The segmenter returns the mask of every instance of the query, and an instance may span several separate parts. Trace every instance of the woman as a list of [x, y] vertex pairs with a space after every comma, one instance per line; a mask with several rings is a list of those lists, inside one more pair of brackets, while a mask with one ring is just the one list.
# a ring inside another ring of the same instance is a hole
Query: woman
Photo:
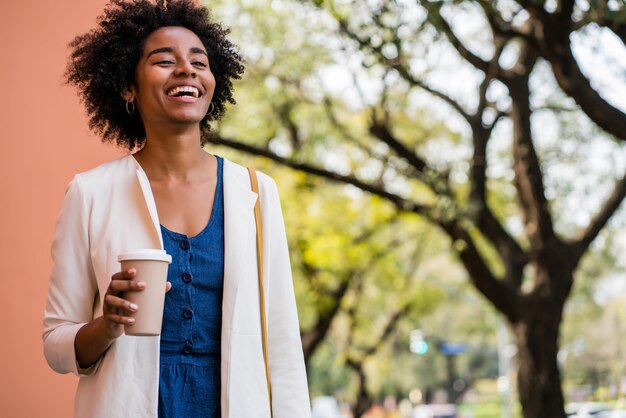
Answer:
[[[242, 62], [221, 26], [210, 21], [207, 10], [190, 0], [151, 3], [146, 0], [111, 1], [96, 29], [75, 39], [67, 79], [78, 87], [90, 117], [90, 126], [108, 140], [139, 151], [75, 176], [68, 188], [52, 245], [53, 265], [44, 319], [44, 351], [49, 364], [56, 372], [80, 375], [75, 404], [75, 417], [271, 417], [262, 347], [253, 206], [260, 197], [264, 232], [264, 264], [268, 330], [268, 352], [274, 417], [297, 418], [310, 416], [307, 386], [283, 220], [275, 183], [259, 172], [259, 194], [252, 192], [247, 169], [203, 151], [209, 120], [222, 116], [226, 101], [233, 102], [231, 81], [243, 72]], [[133, 325], [132, 313], [141, 308], [124, 300], [124, 292], [142, 291], [147, 284], [132, 282], [135, 270], [121, 271], [116, 256], [127, 249], [162, 248], [174, 257], [168, 272], [168, 285], [161, 338], [124, 336], [123, 325]]]

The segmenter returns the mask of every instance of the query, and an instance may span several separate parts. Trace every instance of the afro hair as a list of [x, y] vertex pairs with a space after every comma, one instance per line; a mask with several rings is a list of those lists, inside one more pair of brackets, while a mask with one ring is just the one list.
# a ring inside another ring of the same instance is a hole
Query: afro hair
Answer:
[[239, 79], [244, 69], [242, 59], [235, 47], [226, 37], [229, 30], [212, 21], [208, 9], [190, 0], [151, 1], [145, 0], [111, 0], [98, 20], [96, 28], [85, 34], [76, 37], [70, 44], [72, 51], [66, 72], [67, 83], [77, 86], [81, 100], [85, 104], [89, 120], [89, 127], [101, 136], [103, 141], [114, 142], [131, 150], [144, 144], [146, 137], [144, 126], [138, 112], [129, 116], [120, 93], [134, 84], [136, 67], [142, 55], [145, 41], [150, 34], [161, 27], [176, 26], [187, 28], [196, 34], [207, 50], [212, 72], [216, 81], [215, 91], [212, 100], [213, 110], [201, 120], [202, 144], [208, 141], [209, 121], [218, 119], [224, 114], [226, 102], [234, 103], [232, 79]]

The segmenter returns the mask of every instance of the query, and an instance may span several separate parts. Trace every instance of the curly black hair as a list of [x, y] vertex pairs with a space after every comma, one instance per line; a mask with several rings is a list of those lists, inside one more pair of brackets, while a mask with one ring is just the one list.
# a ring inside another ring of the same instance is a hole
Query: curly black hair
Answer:
[[65, 75], [68, 83], [76, 86], [89, 116], [89, 127], [100, 135], [103, 141], [114, 142], [131, 150], [144, 144], [146, 137], [144, 126], [138, 112], [129, 116], [120, 93], [135, 83], [135, 70], [143, 51], [145, 40], [150, 34], [161, 27], [172, 26], [184, 27], [195, 33], [207, 49], [212, 72], [216, 81], [215, 91], [212, 100], [214, 109], [201, 120], [202, 144], [208, 142], [209, 120], [219, 119], [224, 114], [226, 102], [234, 103], [232, 79], [239, 79], [244, 69], [242, 59], [235, 47], [226, 37], [229, 30], [212, 21], [208, 9], [190, 0], [159, 0], [155, 3], [147, 0], [111, 0], [100, 17], [96, 28], [85, 34], [76, 37], [69, 45], [72, 51]]

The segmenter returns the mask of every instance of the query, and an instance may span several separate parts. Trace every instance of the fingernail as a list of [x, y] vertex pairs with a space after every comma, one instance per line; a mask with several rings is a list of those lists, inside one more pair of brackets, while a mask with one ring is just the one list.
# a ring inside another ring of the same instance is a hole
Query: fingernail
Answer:
[[132, 268], [128, 270], [129, 275], [130, 274], [134, 274], [136, 273], [136, 269], [134, 268]]
[[139, 308], [138, 307], [136, 304], [132, 303], [130, 305], [130, 309], [134, 311], [135, 311]]
[[146, 287], [146, 283], [142, 281], [143, 282], [139, 282], [136, 284], [138, 288], [144, 288]]
[[127, 323], [132, 324], [136, 321], [135, 320], [134, 318], [128, 318], [127, 321]]

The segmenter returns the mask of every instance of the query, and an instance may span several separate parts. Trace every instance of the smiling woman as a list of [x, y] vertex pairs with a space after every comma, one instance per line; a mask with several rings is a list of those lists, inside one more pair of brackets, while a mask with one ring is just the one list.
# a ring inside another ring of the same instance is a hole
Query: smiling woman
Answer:
[[[262, 417], [310, 417], [308, 392], [284, 226], [276, 185], [270, 177], [258, 172], [258, 193], [252, 191], [247, 169], [203, 150], [210, 121], [223, 115], [225, 102], [233, 102], [231, 81], [243, 72], [242, 62], [221, 26], [210, 21], [208, 11], [190, 0], [151, 3], [146, 0], [112, 1], [95, 30], [74, 40], [67, 81], [77, 86], [90, 118], [90, 125], [107, 141], [113, 141], [135, 153], [76, 175], [69, 185], [52, 246], [53, 264], [45, 312], [43, 336], [45, 357], [54, 371], [80, 375], [75, 404], [75, 417]], [[118, 255], [126, 251], [165, 250], [173, 258], [169, 268], [160, 336], [131, 336], [135, 316], [143, 307], [130, 301], [130, 295], [153, 285], [131, 268], [120, 271]], [[259, 199], [263, 226], [263, 259], [257, 264], [254, 207]], [[261, 307], [266, 306], [268, 344], [266, 354], [261, 339]], [[260, 303], [259, 265], [266, 277], [264, 303]], [[269, 381], [263, 357], [268, 360], [272, 395], [268, 397]]]

